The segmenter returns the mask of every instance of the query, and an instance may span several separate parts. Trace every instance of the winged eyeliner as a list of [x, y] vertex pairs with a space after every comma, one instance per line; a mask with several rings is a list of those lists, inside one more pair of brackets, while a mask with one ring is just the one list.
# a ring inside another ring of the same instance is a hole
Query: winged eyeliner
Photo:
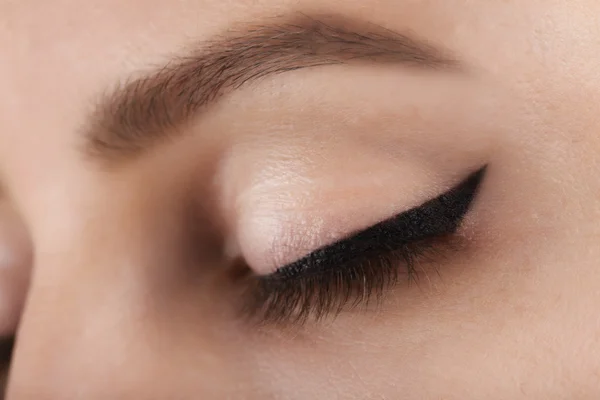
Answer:
[[402, 268], [414, 273], [414, 264], [423, 253], [436, 246], [435, 241], [455, 233], [473, 203], [486, 171], [485, 166], [470, 175], [454, 188], [416, 207], [403, 212], [327, 246], [318, 249], [298, 260], [278, 269], [270, 275], [257, 277], [254, 301], [249, 303], [253, 313], [260, 310], [266, 319], [285, 319], [304, 320], [313, 313], [318, 319], [330, 312], [338, 313], [347, 303], [356, 304], [368, 300], [373, 293], [381, 295], [384, 288], [395, 283]]

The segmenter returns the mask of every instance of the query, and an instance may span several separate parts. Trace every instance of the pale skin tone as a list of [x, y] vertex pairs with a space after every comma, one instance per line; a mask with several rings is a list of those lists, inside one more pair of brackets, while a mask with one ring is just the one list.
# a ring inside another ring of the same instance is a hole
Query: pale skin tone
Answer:
[[[107, 0], [68, 1], [0, 0], [0, 333], [17, 337], [7, 386], [7, 399], [596, 399], [600, 397], [600, 178], [600, 3], [589, 0], [373, 1]], [[185, 133], [117, 166], [100, 163], [81, 150], [85, 128], [102, 95], [231, 30], [297, 13], [342, 16], [416, 36], [459, 61], [460, 71], [387, 64], [330, 65], [271, 75], [233, 91], [185, 126]], [[299, 325], [250, 324], [235, 306], [239, 293], [226, 272], [232, 255], [245, 258], [257, 274], [266, 274], [353, 230], [364, 228], [440, 194], [483, 165], [490, 167], [477, 198], [461, 229], [465, 244], [423, 270], [417, 285], [401, 281], [386, 292], [382, 303]], [[199, 227], [191, 238], [187, 211], [192, 207]]]

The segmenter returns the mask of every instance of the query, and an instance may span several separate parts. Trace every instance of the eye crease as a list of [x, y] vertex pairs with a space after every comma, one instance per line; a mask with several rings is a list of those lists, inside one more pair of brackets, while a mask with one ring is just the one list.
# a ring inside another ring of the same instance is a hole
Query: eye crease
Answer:
[[296, 261], [281, 267], [271, 274], [263, 276], [251, 275], [249, 279], [245, 308], [247, 314], [266, 322], [285, 323], [305, 323], [310, 317], [319, 320], [329, 315], [336, 315], [345, 309], [368, 303], [373, 299], [380, 300], [386, 289], [394, 286], [402, 275], [410, 280], [417, 279], [417, 265], [439, 252], [449, 243], [448, 239], [455, 234], [477, 195], [478, 190], [485, 175], [486, 166], [469, 175], [458, 185], [435, 198], [353, 234], [330, 245], [318, 249]]

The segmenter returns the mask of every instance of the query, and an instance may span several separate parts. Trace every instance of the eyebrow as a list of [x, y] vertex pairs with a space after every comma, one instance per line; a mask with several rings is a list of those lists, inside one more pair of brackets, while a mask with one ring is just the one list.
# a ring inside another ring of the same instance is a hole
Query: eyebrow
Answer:
[[408, 35], [395, 32], [378, 25], [344, 18], [339, 16], [312, 16], [297, 14], [289, 18], [274, 19], [273, 23], [242, 27], [207, 42], [189, 55], [178, 57], [152, 73], [121, 85], [100, 100], [91, 115], [84, 131], [84, 151], [93, 158], [111, 163], [119, 163], [136, 157], [160, 143], [176, 138], [185, 132], [184, 126], [228, 93], [249, 83], [271, 75], [300, 69], [329, 65], [350, 64], [362, 62], [397, 64], [430, 69], [457, 68], [458, 62], [444, 51]]

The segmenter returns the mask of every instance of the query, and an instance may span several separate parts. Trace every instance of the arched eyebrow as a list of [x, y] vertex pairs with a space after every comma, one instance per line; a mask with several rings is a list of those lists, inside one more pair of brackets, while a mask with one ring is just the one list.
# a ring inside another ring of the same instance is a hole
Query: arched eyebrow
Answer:
[[156, 145], [182, 133], [184, 125], [226, 94], [248, 83], [273, 74], [325, 65], [352, 64], [361, 62], [397, 64], [430, 69], [455, 69], [461, 65], [446, 52], [408, 35], [398, 33], [377, 25], [336, 16], [312, 16], [297, 14], [291, 17], [274, 19], [268, 23], [250, 26], [206, 42], [190, 54], [176, 59], [154, 72], [123, 85], [102, 99], [91, 115], [85, 130], [85, 152], [92, 158], [113, 165], [132, 159]]

